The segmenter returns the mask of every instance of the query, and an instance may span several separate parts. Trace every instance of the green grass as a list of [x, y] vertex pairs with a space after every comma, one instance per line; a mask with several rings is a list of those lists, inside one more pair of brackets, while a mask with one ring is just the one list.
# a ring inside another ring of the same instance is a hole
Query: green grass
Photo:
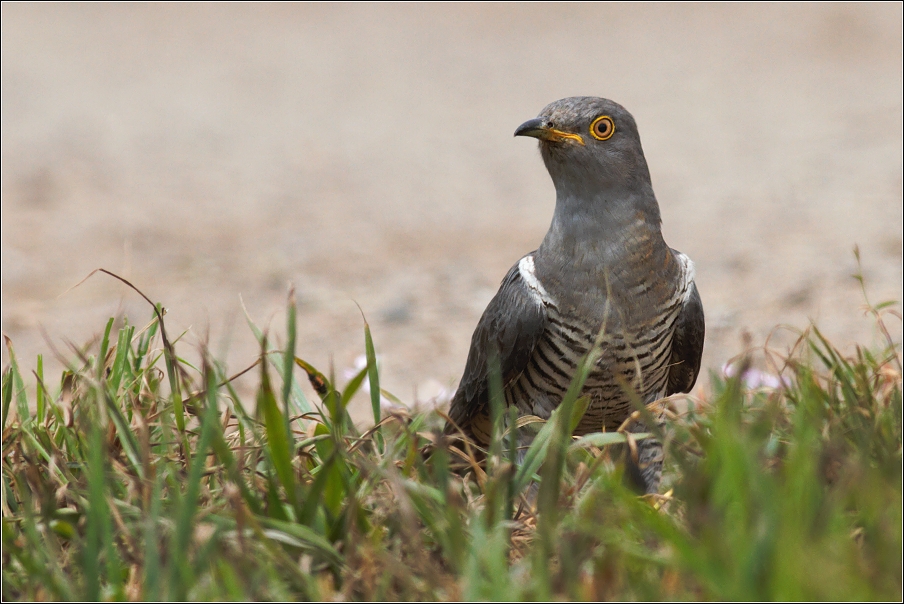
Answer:
[[[294, 301], [290, 298], [284, 350], [273, 350], [264, 334], [251, 325], [262, 346], [254, 405], [241, 400], [220, 363], [205, 351], [196, 367], [183, 360], [165, 334], [160, 312], [141, 330], [127, 323], [115, 333], [111, 318], [99, 343], [51, 383], [38, 357], [35, 371], [24, 373], [8, 340], [10, 362], [3, 372], [2, 597], [17, 600], [104, 600], [516, 599], [899, 600], [902, 593], [902, 411], [900, 354], [894, 345], [842, 355], [813, 327], [781, 369], [791, 385], [777, 390], [747, 391], [740, 380], [711, 376], [706, 399], [667, 413], [665, 496], [640, 498], [624, 485], [619, 458], [626, 438], [621, 432], [573, 440], [568, 430], [584, 408], [576, 387], [551, 421], [523, 428], [540, 430], [521, 467], [514, 463], [514, 440], [504, 429], [506, 412], [494, 404], [495, 436], [486, 465], [461, 472], [460, 452], [437, 441], [444, 420], [437, 412], [381, 415], [373, 338], [365, 322], [366, 367], [344, 387], [296, 356]], [[360, 433], [345, 408], [366, 379], [370, 384], [376, 428]], [[310, 380], [321, 400], [308, 401], [297, 380]], [[542, 483], [535, 498], [523, 495], [532, 480]], [[873, 309], [884, 334], [883, 312]]]

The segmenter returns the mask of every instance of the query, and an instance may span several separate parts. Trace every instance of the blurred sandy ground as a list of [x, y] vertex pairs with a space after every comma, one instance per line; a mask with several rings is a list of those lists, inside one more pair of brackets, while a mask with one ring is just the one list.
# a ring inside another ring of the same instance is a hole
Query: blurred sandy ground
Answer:
[[508, 267], [540, 242], [551, 217], [555, 193], [532, 141], [511, 138], [515, 127], [553, 100], [570, 95], [604, 95], [628, 106], [638, 121], [670, 245], [693, 257], [707, 316], [706, 366], [715, 369], [742, 349], [745, 331], [760, 345], [778, 323], [804, 329], [812, 318], [841, 346], [875, 341], [874, 325], [863, 317], [852, 248], [859, 243], [871, 300], [902, 298], [902, 5], [576, 5], [417, 6], [35, 5], [2, 3], [2, 328], [29, 369], [38, 353], [50, 354], [39, 327], [63, 350], [100, 332], [107, 317], [122, 312], [143, 326], [151, 310], [125, 287], [102, 275], [60, 296], [97, 266], [119, 272], [169, 309], [168, 328], [191, 344], [207, 338], [235, 371], [253, 362], [257, 348], [240, 309], [240, 294], [255, 322], [283, 335], [287, 283], [296, 284], [299, 307], [299, 355], [320, 367], [350, 368], [364, 349], [359, 303], [370, 321], [382, 363], [384, 385], [407, 401], [454, 388], [465, 361], [472, 329]]

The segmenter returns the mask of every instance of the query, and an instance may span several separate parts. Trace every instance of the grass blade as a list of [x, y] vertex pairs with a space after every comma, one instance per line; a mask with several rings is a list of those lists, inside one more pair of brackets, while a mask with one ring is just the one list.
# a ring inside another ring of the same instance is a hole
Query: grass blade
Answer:
[[[369, 325], [365, 319], [364, 324], [366, 357], [372, 409], [374, 421], [374, 425], [380, 424], [381, 414], [380, 394], [381, 393], [378, 368], [375, 349]], [[379, 429], [375, 435], [375, 441], [379, 452], [383, 451], [383, 440], [382, 431]]]
[[20, 422], [26, 422], [30, 417], [29, 408], [24, 383], [19, 368], [14, 350], [10, 339], [4, 335], [4, 339], [7, 347], [9, 358], [9, 367], [8, 374], [10, 378], [6, 385], [7, 389], [4, 391], [3, 412], [4, 413], [3, 422], [5, 427], [8, 417], [8, 410], [13, 391], [15, 391], [16, 403], [16, 409]]
[[263, 414], [268, 444], [267, 451], [286, 494], [293, 506], [297, 505], [296, 483], [292, 466], [292, 452], [294, 448], [291, 444], [291, 438], [286, 429], [286, 420], [278, 408], [267, 371], [267, 363], [264, 359], [261, 363], [261, 382], [258, 392], [257, 407]]
[[282, 393], [284, 420], [287, 439], [291, 440], [291, 432], [290, 419], [292, 415], [290, 409], [290, 395], [292, 391], [294, 372], [294, 365], [296, 342], [296, 303], [294, 287], [289, 292], [287, 306], [287, 340], [286, 349], [282, 355], [282, 374], [283, 384]]

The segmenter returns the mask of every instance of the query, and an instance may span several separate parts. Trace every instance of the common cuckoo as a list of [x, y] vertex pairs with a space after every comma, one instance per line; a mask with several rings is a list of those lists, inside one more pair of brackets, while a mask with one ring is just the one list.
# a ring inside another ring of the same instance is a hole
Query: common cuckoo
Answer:
[[[575, 434], [616, 430], [633, 411], [629, 389], [647, 404], [674, 393], [690, 391], [699, 372], [704, 337], [704, 310], [694, 280], [694, 265], [687, 256], [669, 247], [662, 238], [660, 212], [633, 116], [618, 103], [599, 97], [572, 97], [553, 102], [515, 131], [515, 135], [538, 138], [541, 155], [555, 187], [556, 203], [551, 225], [539, 247], [519, 260], [508, 272], [475, 329], [464, 373], [452, 401], [446, 433], [455, 434], [459, 428], [474, 441], [486, 445], [489, 438], [489, 359], [497, 354], [506, 406], [515, 406], [520, 414], [547, 418], [561, 402], [581, 360], [601, 333], [601, 354], [581, 392], [591, 400]], [[656, 492], [661, 474], [662, 446], [653, 439], [641, 441], [628, 473], [643, 492]], [[530, 441], [521, 434], [518, 442], [523, 446]]]

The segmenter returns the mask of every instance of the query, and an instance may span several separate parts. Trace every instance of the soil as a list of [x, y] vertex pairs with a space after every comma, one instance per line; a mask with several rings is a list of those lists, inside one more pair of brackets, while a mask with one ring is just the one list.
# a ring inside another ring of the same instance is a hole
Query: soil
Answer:
[[[346, 376], [364, 350], [362, 310], [374, 333], [385, 387], [406, 401], [449, 395], [464, 366], [472, 330], [509, 266], [539, 244], [550, 221], [555, 193], [532, 140], [511, 137], [515, 128], [554, 99], [575, 95], [602, 95], [626, 105], [637, 120], [661, 209], [666, 241], [693, 258], [708, 323], [704, 365], [715, 372], [747, 346], [787, 347], [812, 320], [841, 348], [877, 342], [875, 323], [865, 316], [853, 247], [858, 246], [869, 301], [902, 300], [902, 5], [312, 5], [80, 5], [2, 3], [2, 329], [27, 369], [42, 352], [49, 367], [59, 367], [51, 348], [70, 358], [69, 343], [81, 344], [100, 334], [108, 317], [125, 315], [142, 326], [152, 315], [146, 303], [122, 284], [101, 274], [70, 290], [98, 266], [120, 274], [168, 309], [167, 324], [189, 357], [203, 341], [236, 372], [254, 361], [258, 348], [241, 308], [279, 344], [283, 337], [288, 286], [293, 283], [298, 306], [298, 354], [316, 366]], [[901, 342], [901, 321], [890, 319], [892, 336]], [[354, 413], [366, 417], [364, 398]]]

